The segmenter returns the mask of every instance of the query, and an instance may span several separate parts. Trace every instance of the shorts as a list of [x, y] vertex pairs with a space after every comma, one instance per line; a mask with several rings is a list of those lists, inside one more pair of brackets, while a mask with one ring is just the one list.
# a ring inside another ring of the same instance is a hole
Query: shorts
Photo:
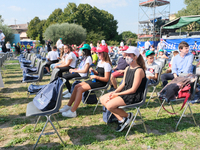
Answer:
[[123, 76], [124, 74], [117, 71], [116, 71], [112, 73], [112, 76], [115, 78]]

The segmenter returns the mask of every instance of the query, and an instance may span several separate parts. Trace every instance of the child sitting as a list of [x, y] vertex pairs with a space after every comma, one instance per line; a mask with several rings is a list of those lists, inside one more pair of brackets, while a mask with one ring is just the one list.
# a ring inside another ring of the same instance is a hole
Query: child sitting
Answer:
[[157, 58], [161, 58], [168, 59], [168, 57], [164, 54], [164, 50], [160, 49], [159, 52], [159, 56], [158, 54]]
[[158, 63], [157, 65], [154, 61], [155, 52], [150, 50], [146, 52], [146, 60], [147, 60], [145, 64], [146, 66], [146, 76], [149, 80], [149, 84], [153, 84], [156, 83], [156, 82], [158, 78], [159, 68]]

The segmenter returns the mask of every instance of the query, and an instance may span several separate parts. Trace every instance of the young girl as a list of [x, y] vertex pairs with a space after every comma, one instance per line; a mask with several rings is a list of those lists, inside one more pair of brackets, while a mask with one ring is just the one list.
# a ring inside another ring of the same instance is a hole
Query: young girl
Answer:
[[72, 47], [69, 45], [64, 45], [64, 52], [67, 53], [67, 58], [66, 56], [65, 62], [60, 65], [55, 66], [55, 68], [59, 68], [60, 69], [58, 73], [58, 76], [61, 77], [62, 77], [62, 73], [64, 72], [68, 72], [70, 68], [71, 69], [74, 69], [76, 65], [76, 61], [77, 59], [75, 55], [72, 51]]
[[63, 96], [65, 98], [70, 98], [71, 96], [70, 92], [71, 90], [71, 86], [69, 82], [70, 79], [77, 77], [83, 77], [87, 76], [87, 73], [91, 64], [92, 64], [91, 49], [91, 48], [88, 44], [84, 44], [82, 48], [81, 48], [83, 52], [83, 59], [80, 64], [78, 68], [79, 69], [70, 69], [69, 72], [71, 73], [63, 75], [63, 79], [64, 78], [66, 79], [66, 83], [65, 83], [68, 90], [65, 92], [62, 93], [67, 95]]
[[133, 113], [126, 113], [123, 109], [119, 109], [118, 107], [136, 103], [142, 101], [144, 89], [145, 89], [146, 80], [145, 69], [145, 64], [143, 58], [140, 54], [138, 49], [136, 47], [130, 46], [128, 50], [124, 52], [127, 54], [126, 59], [126, 61], [130, 66], [125, 69], [125, 72], [122, 84], [117, 88], [114, 92], [108, 93], [101, 97], [100, 101], [105, 107], [115, 115], [118, 120], [118, 126], [116, 130], [117, 132], [121, 132], [123, 129], [129, 125], [133, 117]]
[[[92, 89], [105, 86], [109, 80], [111, 69], [111, 62], [108, 53], [108, 49], [106, 46], [102, 46], [97, 50], [99, 57], [100, 61], [98, 63], [96, 72], [95, 70], [91, 68], [90, 71], [91, 71], [96, 75], [91, 75], [90, 78], [91, 80], [77, 84], [74, 89], [70, 99], [67, 105], [60, 109], [60, 112], [62, 112], [62, 116], [67, 117], [75, 117], [77, 116], [76, 111], [81, 101], [82, 97], [82, 93], [91, 89]], [[97, 82], [93, 82], [92, 79], [95, 79], [96, 81]], [[73, 107], [72, 105], [73, 103]]]

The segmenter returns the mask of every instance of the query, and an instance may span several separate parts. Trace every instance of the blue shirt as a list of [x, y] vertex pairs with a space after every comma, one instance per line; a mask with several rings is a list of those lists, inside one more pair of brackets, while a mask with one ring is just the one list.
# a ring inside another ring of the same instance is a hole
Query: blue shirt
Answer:
[[184, 58], [179, 55], [181, 54], [178, 54], [178, 55], [174, 57], [172, 65], [172, 73], [176, 73], [178, 75], [182, 73], [193, 73], [193, 71], [191, 70], [193, 70], [192, 66], [193, 58], [194, 57], [193, 54], [189, 53], [185, 55]]

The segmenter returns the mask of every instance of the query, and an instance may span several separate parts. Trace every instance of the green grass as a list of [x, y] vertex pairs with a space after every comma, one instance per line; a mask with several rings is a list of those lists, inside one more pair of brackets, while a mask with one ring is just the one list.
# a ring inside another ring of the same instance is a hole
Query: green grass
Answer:
[[[56, 117], [61, 126], [60, 130], [55, 120], [51, 118], [60, 135], [65, 143], [65, 147], [64, 148], [56, 134], [46, 136], [42, 136], [36, 149], [41, 150], [52, 150], [56, 149], [69, 150], [75, 150], [98, 149], [111, 150], [115, 149], [120, 150], [129, 150], [157, 149], [165, 150], [172, 149], [193, 150], [200, 149], [199, 143], [200, 137], [200, 128], [195, 126], [191, 117], [183, 118], [178, 128], [178, 131], [175, 131], [175, 127], [180, 115], [171, 115], [162, 110], [158, 118], [156, 118], [156, 115], [160, 106], [157, 98], [155, 98], [150, 101], [148, 108], [146, 106], [142, 106], [140, 110], [149, 134], [146, 133], [142, 124], [133, 126], [126, 141], [124, 137], [127, 131], [127, 129], [119, 133], [115, 132], [117, 125], [116, 123], [107, 124], [103, 122], [102, 115], [102, 107], [99, 105], [94, 115], [93, 112], [95, 105], [83, 105], [82, 102], [77, 110], [78, 117], [74, 118], [64, 118], [61, 114], [57, 114]], [[34, 128], [37, 117], [26, 117], [26, 106], [33, 99], [34, 95], [30, 96], [27, 100], [27, 89], [28, 85], [20, 82], [22, 78], [22, 73], [19, 64], [14, 60], [5, 62], [7, 64], [3, 70], [3, 74], [4, 88], [0, 89], [0, 141], [1, 149], [32, 149], [40, 134], [46, 121], [45, 117], [41, 118], [35, 130]], [[199, 124], [200, 112], [199, 105], [196, 104], [191, 105], [197, 124]], [[40, 84], [46, 84], [50, 81], [50, 76], [45, 76]], [[183, 113], [178, 111], [183, 103], [174, 104], [175, 112]], [[44, 132], [52, 132], [54, 131], [50, 124], [48, 124]], [[148, 99], [153, 88], [149, 88], [149, 91], [146, 98]], [[66, 104], [68, 100], [62, 100], [62, 106]], [[158, 91], [162, 89], [161, 85], [157, 87]], [[170, 105], [165, 107], [170, 110]], [[97, 92], [97, 98], [100, 93]], [[131, 111], [134, 113], [137, 111], [133, 110]], [[122, 80], [119, 78], [118, 83]]]

